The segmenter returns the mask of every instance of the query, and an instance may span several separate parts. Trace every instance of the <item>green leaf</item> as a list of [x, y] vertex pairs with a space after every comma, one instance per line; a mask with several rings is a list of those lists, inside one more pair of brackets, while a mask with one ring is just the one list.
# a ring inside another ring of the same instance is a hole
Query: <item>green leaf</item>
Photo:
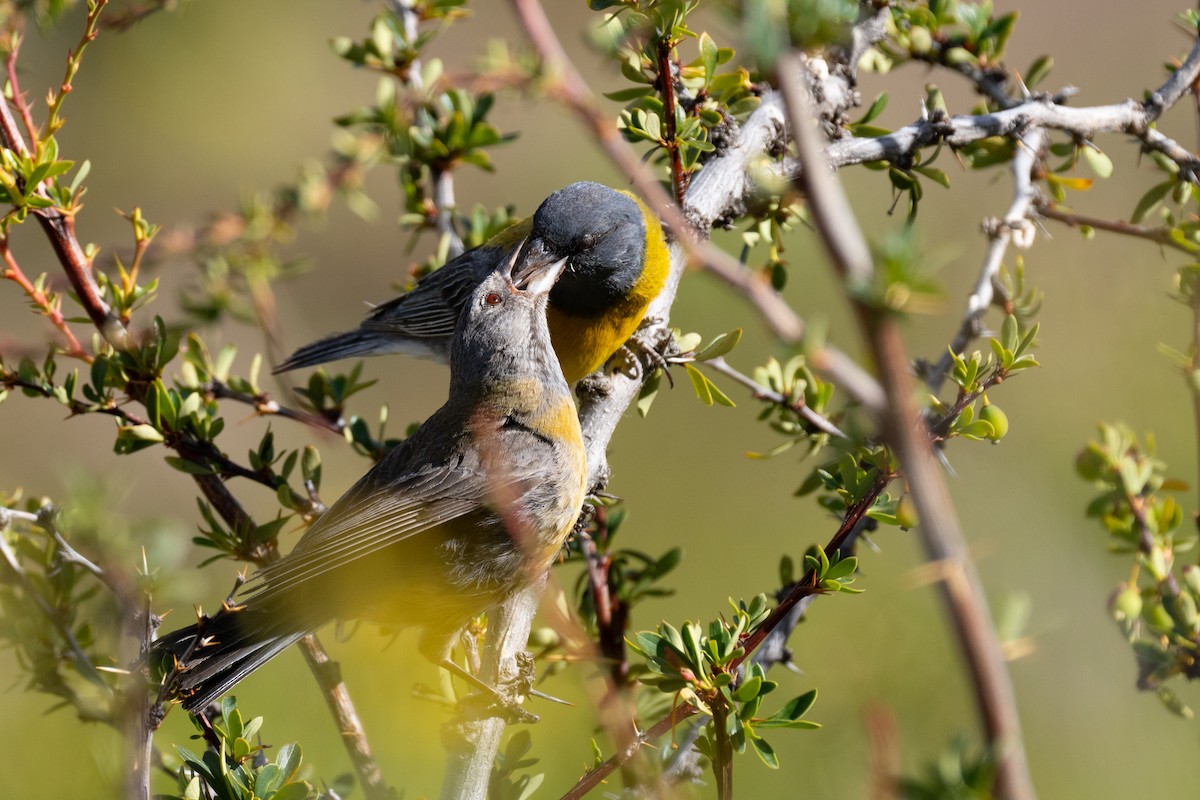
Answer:
[[270, 800], [304, 800], [309, 797], [313, 790], [312, 786], [306, 782], [300, 781], [301, 782], [290, 783], [283, 787], [273, 795], [271, 796]]
[[1053, 58], [1049, 56], [1041, 56], [1032, 63], [1026, 72], [1024, 77], [1026, 87], [1031, 88], [1042, 81], [1048, 74], [1053, 67], [1054, 63]]
[[639, 415], [643, 418], [647, 416], [660, 388], [662, 375], [661, 370], [655, 369], [640, 388], [636, 406]]
[[699, 47], [701, 55], [701, 59], [705, 70], [705, 90], [710, 87], [718, 66], [719, 48], [707, 32], [702, 32], [699, 41]]
[[779, 769], [779, 761], [775, 752], [766, 740], [755, 737], [750, 737], [750, 742], [755, 751], [766, 766], [773, 769]]
[[773, 715], [755, 723], [757, 727], [785, 727], [797, 721], [807, 713], [815, 701], [818, 692], [814, 689], [792, 699]]
[[842, 559], [836, 563], [832, 564], [822, 577], [827, 580], [836, 580], [850, 576], [856, 571], [858, 561], [857, 557], [850, 556]]
[[1110, 177], [1113, 171], [1113, 165], [1110, 158], [1096, 147], [1090, 143], [1085, 143], [1082, 147], [1082, 153], [1085, 160], [1092, 171], [1100, 178], [1105, 179]]
[[685, 363], [685, 370], [691, 382], [696, 395], [705, 405], [712, 406], [715, 402], [710, 388], [711, 384], [703, 374], [690, 363]]
[[740, 703], [745, 703], [757, 697], [762, 686], [763, 681], [761, 677], [753, 676], [744, 680], [733, 693], [734, 700]]
[[865, 125], [878, 117], [886, 107], [888, 102], [888, 96], [885, 91], [877, 95], [865, 114], [856, 123]]
[[694, 356], [696, 361], [705, 361], [728, 354], [739, 343], [743, 333], [743, 329], [737, 328], [726, 333], [721, 334]]
[[1167, 180], [1152, 187], [1140, 198], [1131, 217], [1131, 222], [1135, 224], [1140, 223], [1152, 209], [1158, 205], [1174, 187], [1175, 180]]
[[914, 171], [929, 178], [945, 188], [950, 188], [950, 181], [947, 173], [938, 168], [923, 166], [913, 167]]
[[275, 759], [275, 764], [279, 766], [285, 781], [289, 781], [294, 777], [302, 762], [302, 753], [298, 744], [294, 743], [289, 743], [280, 747]]

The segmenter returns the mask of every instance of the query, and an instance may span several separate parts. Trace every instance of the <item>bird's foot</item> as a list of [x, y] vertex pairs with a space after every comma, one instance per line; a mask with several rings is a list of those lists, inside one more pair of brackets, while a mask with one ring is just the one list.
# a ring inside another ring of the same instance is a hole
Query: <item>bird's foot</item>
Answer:
[[522, 723], [531, 724], [539, 721], [539, 716], [524, 709], [521, 704], [524, 697], [534, 697], [568, 705], [572, 704], [532, 688], [536, 677], [536, 669], [533, 657], [530, 653], [524, 651], [515, 655], [516, 669], [512, 678], [493, 687], [447, 658], [441, 665], [446, 669], [469, 683], [479, 691], [463, 700], [462, 704], [481, 718], [499, 716], [509, 723]]
[[647, 318], [618, 352], [624, 357], [627, 367], [627, 375], [636, 380], [644, 380], [655, 370], [660, 370], [673, 388], [673, 379], [669, 369], [672, 363], [672, 359], [680, 354], [674, 335], [663, 323], [663, 320]]

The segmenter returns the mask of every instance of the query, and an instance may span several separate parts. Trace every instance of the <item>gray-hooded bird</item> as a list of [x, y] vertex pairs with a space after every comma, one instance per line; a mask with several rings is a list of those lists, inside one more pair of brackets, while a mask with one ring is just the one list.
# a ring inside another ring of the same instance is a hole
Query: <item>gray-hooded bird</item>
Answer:
[[637, 197], [591, 182], [577, 182], [551, 194], [530, 219], [512, 225], [482, 245], [455, 258], [423, 279], [409, 292], [374, 309], [356, 330], [331, 335], [301, 348], [276, 368], [276, 372], [314, 366], [342, 358], [404, 353], [446, 361], [459, 312], [481, 281], [498, 270], [513, 270], [517, 275], [566, 258], [565, 270], [550, 294], [547, 320], [553, 344], [567, 382], [571, 384], [599, 368], [624, 345], [645, 316], [648, 306], [662, 289], [669, 271], [669, 256], [659, 220]]

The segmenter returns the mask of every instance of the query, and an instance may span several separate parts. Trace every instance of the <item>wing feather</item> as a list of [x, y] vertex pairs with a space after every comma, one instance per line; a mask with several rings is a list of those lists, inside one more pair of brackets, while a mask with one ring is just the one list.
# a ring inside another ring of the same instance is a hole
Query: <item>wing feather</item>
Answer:
[[313, 578], [345, 566], [406, 539], [482, 510], [487, 502], [489, 489], [495, 489], [494, 480], [460, 464], [456, 463], [425, 470], [398, 479], [378, 480], [370, 473], [329, 509], [309, 530], [286, 557], [263, 568], [248, 582], [244, 590], [246, 598], [261, 598], [294, 588]]

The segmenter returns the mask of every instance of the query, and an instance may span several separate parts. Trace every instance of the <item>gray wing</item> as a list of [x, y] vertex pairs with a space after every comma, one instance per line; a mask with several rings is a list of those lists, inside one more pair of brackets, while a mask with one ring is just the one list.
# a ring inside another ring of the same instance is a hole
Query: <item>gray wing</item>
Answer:
[[458, 464], [456, 460], [451, 464], [428, 468], [396, 478], [389, 477], [377, 467], [339, 499], [303, 536], [291, 553], [259, 571], [246, 586], [246, 598], [260, 598], [296, 589], [311, 579], [352, 563], [408, 538], [479, 511], [486, 506], [488, 490], [497, 488], [474, 469]]
[[528, 223], [518, 223], [483, 245], [467, 252], [420, 280], [411, 291], [374, 309], [359, 328], [364, 331], [415, 338], [448, 338], [453, 335], [459, 313], [471, 294], [486, 276], [502, 265], [527, 233]]

